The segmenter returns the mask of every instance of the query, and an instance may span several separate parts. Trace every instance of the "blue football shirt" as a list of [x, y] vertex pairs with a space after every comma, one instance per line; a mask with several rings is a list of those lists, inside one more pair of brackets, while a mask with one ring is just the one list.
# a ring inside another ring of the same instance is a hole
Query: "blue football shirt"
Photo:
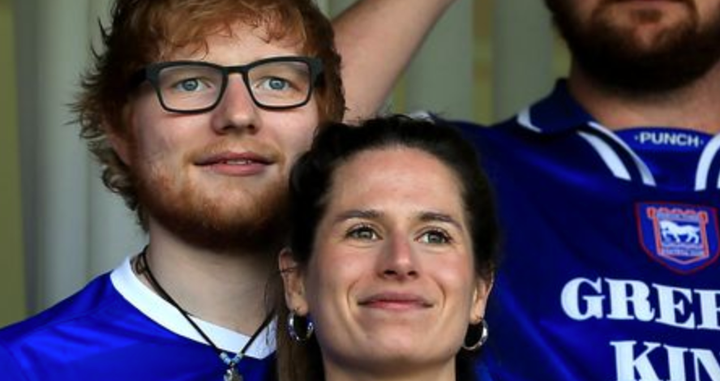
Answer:
[[[213, 349], [205, 342], [176, 309], [145, 286], [132, 272], [129, 260], [112, 272], [98, 277], [76, 294], [34, 317], [0, 330], [0, 378], [4, 381], [17, 380], [36, 381], [59, 380], [65, 381], [90, 380], [126, 381], [131, 380], [213, 380], [222, 381], [226, 368]], [[274, 327], [268, 327], [253, 343], [237, 367], [246, 381], [263, 381], [272, 369], [274, 344]], [[249, 337], [196, 318], [197, 323], [215, 344], [232, 356], [247, 343]]]
[[490, 338], [483, 357], [494, 381], [595, 381], [669, 380], [674, 381], [720, 381], [720, 271], [717, 210], [720, 205], [720, 137], [664, 126], [639, 126], [615, 134], [598, 123], [567, 93], [565, 81], [560, 81], [551, 95], [509, 120], [487, 129], [463, 122], [456, 123], [477, 148], [495, 190], [503, 234], [503, 260], [488, 307]]

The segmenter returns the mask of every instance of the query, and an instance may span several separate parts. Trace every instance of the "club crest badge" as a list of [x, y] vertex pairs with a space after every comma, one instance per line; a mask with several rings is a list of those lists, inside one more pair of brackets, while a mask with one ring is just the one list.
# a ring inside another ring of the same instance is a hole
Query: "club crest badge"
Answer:
[[659, 262], [673, 271], [684, 274], [697, 271], [713, 263], [718, 257], [718, 227], [715, 208], [689, 205], [654, 203], [638, 203], [637, 208], [637, 215], [641, 242], [645, 251], [653, 259]]

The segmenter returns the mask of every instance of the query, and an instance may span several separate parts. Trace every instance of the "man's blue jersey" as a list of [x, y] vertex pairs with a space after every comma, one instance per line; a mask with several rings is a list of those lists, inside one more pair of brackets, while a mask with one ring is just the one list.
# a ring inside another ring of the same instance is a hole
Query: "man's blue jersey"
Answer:
[[487, 310], [491, 338], [485, 347], [486, 362], [495, 381], [634, 381], [720, 381], [720, 268], [718, 238], [718, 208], [720, 204], [720, 137], [663, 126], [638, 127], [614, 133], [599, 124], [572, 99], [561, 81], [552, 94], [512, 119], [490, 128], [457, 123], [477, 147], [496, 192], [503, 235], [503, 260]]
[[[115, 380], [119, 381], [140, 380], [185, 380], [222, 381], [227, 368], [217, 354], [198, 334], [175, 308], [147, 288], [133, 273], [128, 259], [118, 269], [97, 278], [76, 294], [37, 316], [0, 330], [0, 379], [4, 381], [17, 380], [37, 381], [54, 380], [78, 381], [83, 380]], [[248, 350], [245, 358], [237, 366], [245, 381], [264, 380], [271, 370], [274, 346], [273, 328], [267, 328]], [[201, 329], [222, 349], [227, 351], [231, 357], [247, 343], [248, 337], [201, 320], [196, 320]]]

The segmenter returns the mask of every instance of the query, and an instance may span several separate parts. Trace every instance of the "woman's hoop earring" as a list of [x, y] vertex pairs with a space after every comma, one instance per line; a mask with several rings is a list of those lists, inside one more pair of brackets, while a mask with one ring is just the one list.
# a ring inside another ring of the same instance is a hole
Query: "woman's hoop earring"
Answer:
[[[299, 342], [304, 342], [308, 340], [312, 335], [314, 331], [314, 325], [312, 321], [308, 318], [303, 317], [298, 315], [292, 310], [288, 316], [287, 324], [287, 328], [290, 336], [294, 341]], [[305, 326], [301, 330], [297, 330], [295, 325], [296, 317], [305, 321]]]
[[468, 331], [474, 330], [474, 328], [479, 326], [479, 328], [481, 331], [479, 339], [474, 344], [470, 345], [463, 343], [462, 347], [464, 350], [472, 352], [480, 349], [487, 340], [489, 335], [489, 328], [487, 323], [485, 319], [482, 319], [478, 325], [471, 325]]

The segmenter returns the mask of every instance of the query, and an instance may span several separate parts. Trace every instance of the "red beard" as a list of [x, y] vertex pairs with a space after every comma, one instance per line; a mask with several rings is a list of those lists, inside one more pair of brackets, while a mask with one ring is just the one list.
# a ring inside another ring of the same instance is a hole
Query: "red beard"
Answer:
[[[140, 164], [141, 168], [136, 168], [135, 179], [139, 203], [149, 217], [172, 233], [179, 239], [195, 247], [222, 253], [233, 253], [237, 252], [256, 253], [276, 252], [285, 244], [287, 203], [287, 181], [278, 181], [259, 195], [246, 194], [246, 199], [241, 206], [228, 203], [217, 197], [213, 198], [203, 193], [203, 188], [187, 184], [181, 187], [173, 186], [176, 179], [173, 173], [164, 168], [154, 171], [144, 164]], [[143, 158], [136, 152], [133, 163], [142, 163]]]

